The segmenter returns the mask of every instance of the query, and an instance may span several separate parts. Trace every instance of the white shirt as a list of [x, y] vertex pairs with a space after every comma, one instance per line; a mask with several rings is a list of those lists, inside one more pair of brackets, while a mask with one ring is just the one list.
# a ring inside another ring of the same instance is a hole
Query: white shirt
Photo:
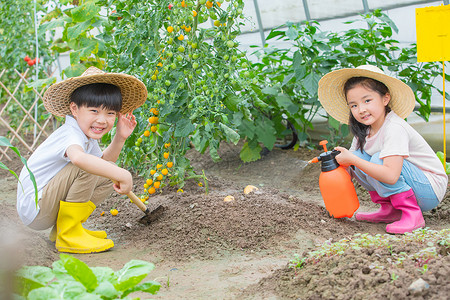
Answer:
[[[27, 162], [29, 168], [33, 173], [35, 177], [38, 190], [38, 198], [42, 198], [43, 189], [54, 176], [71, 161], [66, 155], [67, 148], [72, 145], [78, 145], [82, 147], [86, 153], [101, 157], [102, 153], [97, 140], [90, 139], [84, 134], [78, 125], [77, 121], [71, 116], [66, 116], [65, 124], [52, 133], [36, 150], [30, 157]], [[24, 166], [19, 176], [22, 186], [18, 183], [17, 194], [17, 209], [19, 216], [25, 225], [29, 225], [34, 220], [38, 213], [40, 208], [36, 207], [34, 187], [27, 170]]]
[[[373, 137], [366, 137], [366, 142], [363, 150], [371, 156], [380, 151], [380, 158], [397, 155], [402, 156], [407, 160], [422, 170], [429, 181], [439, 201], [443, 200], [447, 187], [448, 179], [443, 166], [436, 154], [421, 135], [405, 121], [392, 111], [387, 116], [380, 130]], [[355, 151], [357, 147], [357, 140], [354, 136], [350, 151]]]

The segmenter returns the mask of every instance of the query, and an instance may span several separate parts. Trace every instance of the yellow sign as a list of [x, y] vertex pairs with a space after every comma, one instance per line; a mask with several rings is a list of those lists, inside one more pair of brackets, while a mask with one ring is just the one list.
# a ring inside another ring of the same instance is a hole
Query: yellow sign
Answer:
[[450, 5], [441, 5], [441, 6], [418, 8], [416, 8], [416, 24], [417, 46], [417, 58], [418, 62], [445, 61], [450, 60], [450, 28], [449, 24], [450, 16]]

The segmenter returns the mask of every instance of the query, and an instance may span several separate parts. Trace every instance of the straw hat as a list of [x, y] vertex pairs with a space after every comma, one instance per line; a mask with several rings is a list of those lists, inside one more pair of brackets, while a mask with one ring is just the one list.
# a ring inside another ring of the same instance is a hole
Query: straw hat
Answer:
[[43, 102], [47, 111], [57, 116], [65, 116], [71, 114], [70, 107], [70, 97], [74, 90], [85, 85], [95, 83], [106, 83], [115, 85], [119, 87], [122, 95], [122, 107], [120, 113], [125, 114], [131, 112], [142, 105], [147, 100], [147, 90], [143, 82], [133, 76], [120, 73], [107, 73], [95, 67], [89, 67], [81, 76], [69, 78], [53, 85], [44, 93]]
[[333, 71], [323, 76], [319, 82], [318, 97], [322, 105], [329, 115], [340, 122], [345, 124], [349, 124], [350, 111], [344, 93], [344, 85], [351, 77], [368, 77], [384, 83], [387, 87], [391, 96], [389, 107], [399, 116], [404, 119], [413, 111], [415, 104], [415, 96], [412, 90], [408, 85], [401, 81], [385, 74], [382, 70], [375, 66], [371, 65], [363, 65], [356, 68], [346, 68]]

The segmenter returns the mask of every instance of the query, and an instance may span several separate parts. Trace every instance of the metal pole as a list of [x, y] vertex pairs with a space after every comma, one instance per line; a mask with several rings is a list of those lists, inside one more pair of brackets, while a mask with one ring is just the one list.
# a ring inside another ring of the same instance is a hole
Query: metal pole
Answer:
[[262, 23], [261, 16], [258, 4], [258, 0], [253, 0], [256, 14], [257, 18], [258, 25], [261, 38], [262, 45], [264, 48], [265, 43], [265, 39], [264, 30]]
[[[36, 51], [36, 55], [35, 78], [35, 82], [37, 82], [39, 77], [39, 51], [38, 36], [38, 32], [37, 11], [37, 6], [36, 1], [38, 0], [34, 0], [34, 17], [35, 33]], [[38, 96], [36, 93], [35, 98], [36, 103], [35, 106], [34, 117], [37, 123], [38, 113], [38, 105], [37, 100]], [[37, 131], [37, 126], [35, 122], [34, 127], [34, 139], [36, 139]]]
[[362, 0], [364, 11], [364, 13], [368, 13], [370, 12], [369, 10], [369, 6], [367, 0]]
[[307, 0], [302, 0], [305, 14], [307, 21], [310, 21], [311, 19], [310, 13], [308, 5]]

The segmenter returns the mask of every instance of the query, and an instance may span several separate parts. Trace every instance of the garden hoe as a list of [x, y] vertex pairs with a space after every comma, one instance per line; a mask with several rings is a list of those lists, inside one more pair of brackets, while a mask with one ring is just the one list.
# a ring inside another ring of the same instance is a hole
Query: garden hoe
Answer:
[[131, 191], [127, 194], [127, 195], [133, 203], [141, 209], [145, 214], [139, 221], [140, 223], [148, 225], [156, 220], [161, 216], [165, 209], [162, 205], [158, 205], [154, 210], [150, 211], [148, 207]]
[[140, 223], [148, 225], [156, 220], [161, 216], [165, 209], [162, 205], [160, 205], [153, 210], [151, 212], [147, 207], [131, 190], [127, 195], [132, 202], [142, 210], [145, 214], [139, 221]]

